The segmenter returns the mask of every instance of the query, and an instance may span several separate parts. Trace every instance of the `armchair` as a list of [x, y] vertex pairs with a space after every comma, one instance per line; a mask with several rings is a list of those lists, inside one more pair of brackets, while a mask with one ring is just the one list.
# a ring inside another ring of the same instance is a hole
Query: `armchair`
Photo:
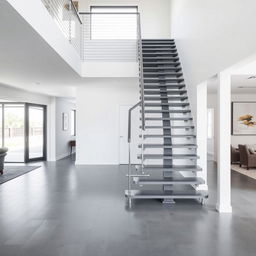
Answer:
[[240, 161], [240, 154], [239, 149], [237, 149], [231, 145], [231, 164], [235, 163], [239, 163]]
[[243, 164], [244, 165], [247, 167], [247, 170], [252, 167], [256, 167], [256, 154], [254, 154], [250, 153], [249, 149], [248, 149], [247, 145], [239, 145], [240, 161], [240, 168]]
[[4, 161], [5, 157], [7, 154], [8, 148], [3, 147], [5, 148], [0, 148], [0, 175], [4, 174], [3, 173], [4, 167]]

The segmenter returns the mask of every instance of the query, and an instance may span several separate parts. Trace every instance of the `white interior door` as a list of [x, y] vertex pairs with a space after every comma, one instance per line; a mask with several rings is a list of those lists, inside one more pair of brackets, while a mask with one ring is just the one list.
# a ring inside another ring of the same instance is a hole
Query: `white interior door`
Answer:
[[[127, 105], [121, 105], [119, 111], [119, 164], [128, 164], [129, 153], [128, 134], [128, 115], [129, 109], [133, 106]], [[131, 160], [132, 164], [137, 164], [141, 162], [137, 159], [137, 155], [141, 152], [138, 146], [140, 142], [141, 141], [139, 137], [140, 133], [140, 124], [141, 126], [140, 117], [140, 111], [139, 113], [140, 108], [136, 108], [138, 109], [133, 110], [132, 114], [131, 125], [132, 130], [131, 143]]]

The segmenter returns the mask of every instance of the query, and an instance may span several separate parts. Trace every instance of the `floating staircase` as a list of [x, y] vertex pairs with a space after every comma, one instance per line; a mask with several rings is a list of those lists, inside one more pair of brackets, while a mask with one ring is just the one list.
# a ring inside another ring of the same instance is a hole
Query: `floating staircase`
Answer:
[[136, 173], [128, 175], [128, 179], [132, 178], [132, 185], [129, 184], [126, 194], [130, 205], [132, 199], [161, 199], [165, 202], [173, 203], [177, 199], [195, 199], [202, 203], [207, 196], [204, 191], [197, 191], [197, 186], [204, 184], [204, 180], [198, 177], [197, 173], [203, 170], [197, 164], [197, 147], [193, 121], [182, 70], [174, 40], [167, 39], [165, 40], [142, 40], [141, 51], [141, 71], [143, 82], [140, 89], [141, 97], [141, 111], [145, 125], [140, 127], [143, 131], [140, 137], [142, 141], [138, 146], [142, 152], [138, 156], [141, 162], [141, 165], [136, 166]]

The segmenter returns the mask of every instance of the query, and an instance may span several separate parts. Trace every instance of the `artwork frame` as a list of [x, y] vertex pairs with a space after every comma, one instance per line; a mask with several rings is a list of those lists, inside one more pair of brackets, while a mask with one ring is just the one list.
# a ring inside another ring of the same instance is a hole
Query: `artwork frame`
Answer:
[[62, 113], [62, 127], [63, 131], [67, 131], [69, 128], [69, 118], [68, 113]]
[[252, 101], [236, 101], [231, 103], [231, 135], [234, 136], [256, 136], [256, 102]]

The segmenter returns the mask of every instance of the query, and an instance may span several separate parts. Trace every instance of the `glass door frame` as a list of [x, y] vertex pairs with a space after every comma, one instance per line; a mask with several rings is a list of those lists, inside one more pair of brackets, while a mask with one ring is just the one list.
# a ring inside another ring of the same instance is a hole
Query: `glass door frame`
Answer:
[[[2, 102], [1, 100], [0, 104], [2, 109], [1, 108], [2, 114], [2, 120], [1, 118], [0, 122], [2, 122], [2, 133], [0, 135], [2, 138], [2, 145], [1, 143], [0, 147], [5, 147], [5, 106], [8, 105], [20, 105], [24, 106], [24, 153], [23, 151], [24, 157], [24, 161], [4, 161], [7, 163], [24, 163], [25, 161], [25, 138], [26, 140], [25, 131], [26, 122], [25, 119], [25, 109], [26, 107], [24, 102], [20, 102], [4, 101]], [[8, 152], [7, 153], [8, 155]]]
[[[30, 103], [25, 103], [25, 155], [24, 153], [25, 158], [25, 160], [24, 158], [25, 163], [36, 161], [46, 161], [47, 157], [47, 106], [45, 105]], [[39, 107], [43, 109], [43, 151], [43, 155], [42, 157], [30, 158], [29, 155], [29, 107]]]

